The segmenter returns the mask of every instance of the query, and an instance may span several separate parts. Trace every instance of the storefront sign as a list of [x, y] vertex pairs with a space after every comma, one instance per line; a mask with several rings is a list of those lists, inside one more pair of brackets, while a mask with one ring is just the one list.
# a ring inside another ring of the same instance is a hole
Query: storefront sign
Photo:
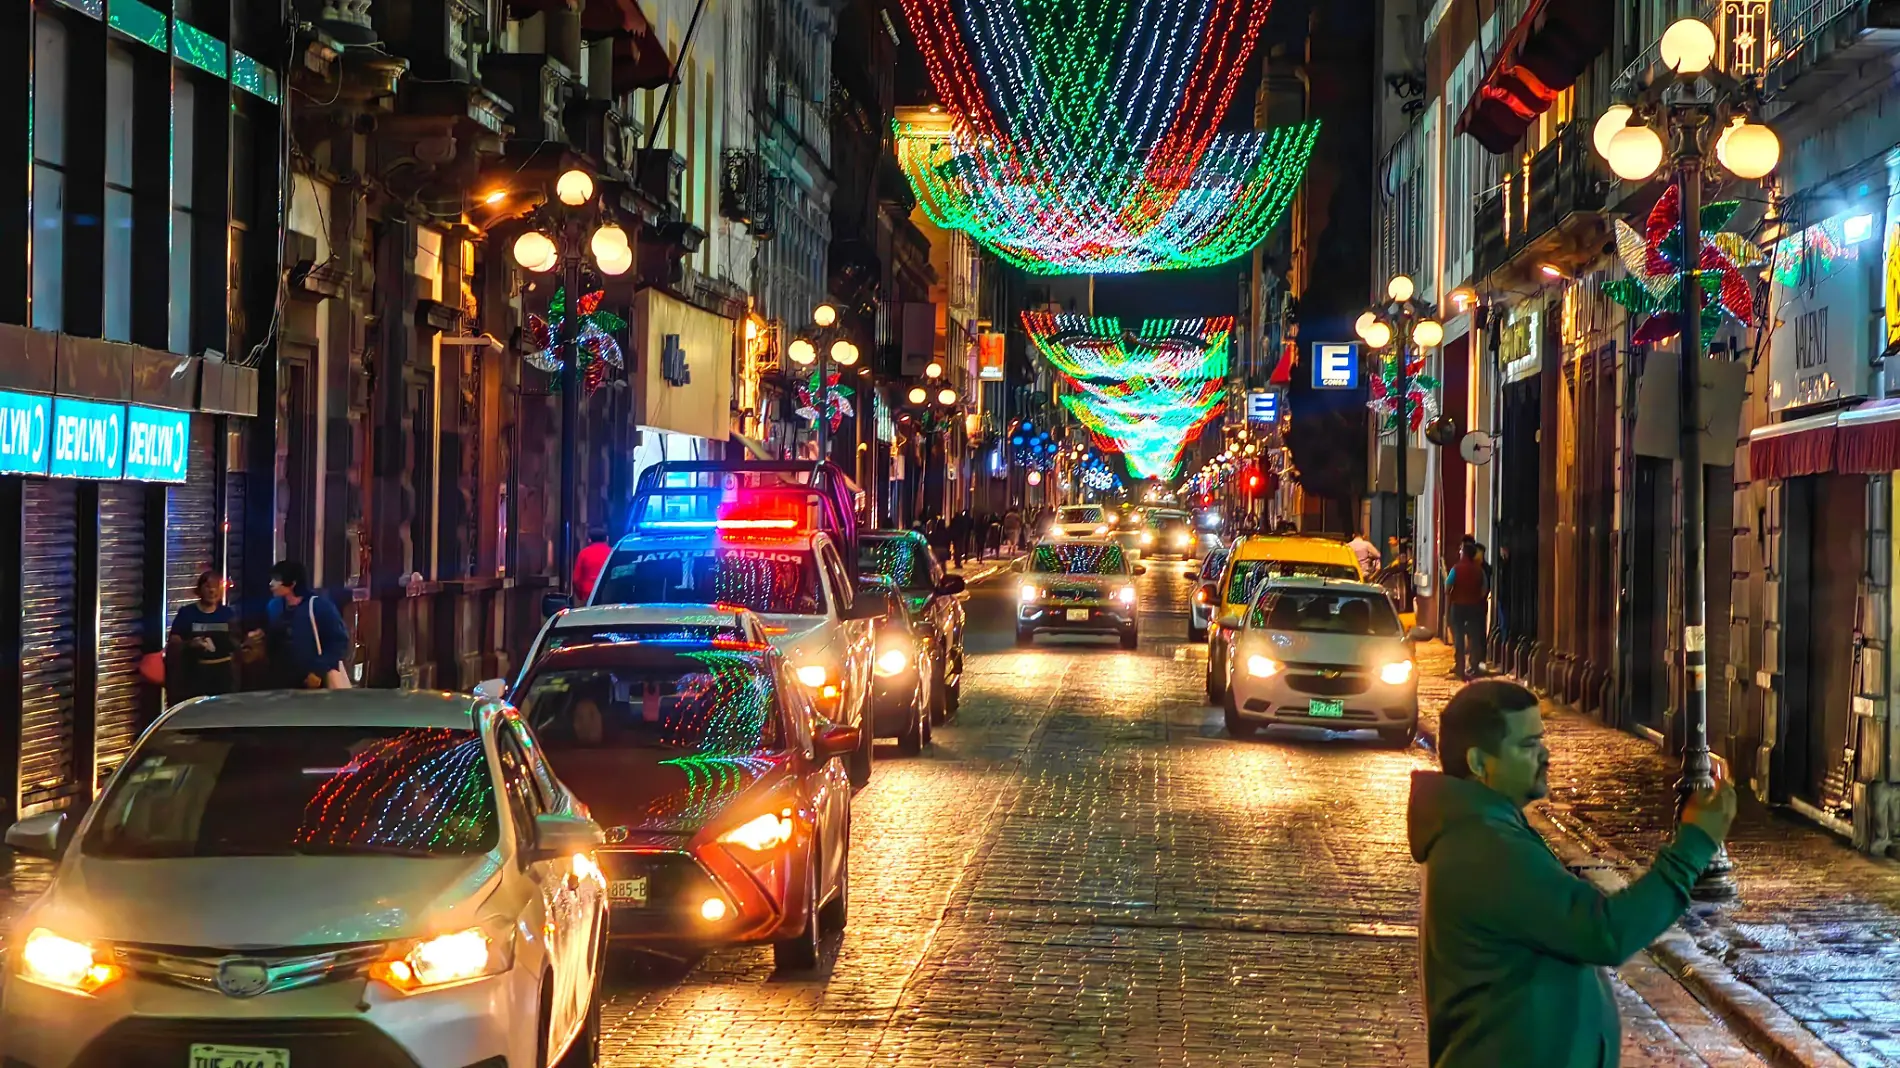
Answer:
[[1357, 343], [1336, 343], [1316, 342], [1312, 344], [1313, 374], [1313, 387], [1317, 389], [1354, 389], [1359, 385], [1360, 363], [1360, 351]]
[[124, 478], [143, 481], [166, 482], [186, 482], [190, 427], [190, 413], [179, 411], [130, 406], [127, 409]]
[[0, 473], [45, 475], [48, 464], [49, 425], [51, 420], [51, 397], [0, 391]]
[[978, 338], [979, 380], [1002, 380], [1005, 376], [1005, 334], [991, 331], [983, 331]]
[[52, 476], [109, 480], [121, 478], [123, 471], [126, 417], [125, 406], [57, 397], [53, 399], [52, 444], [49, 472]]
[[[1865, 272], [1873, 257], [1844, 255], [1822, 259], [1811, 250], [1817, 245], [1834, 248], [1836, 220], [1831, 219], [1792, 236], [1783, 243], [1797, 242], [1809, 250], [1799, 255], [1778, 247], [1770, 305], [1776, 312], [1768, 362], [1770, 411], [1779, 411], [1866, 395], [1870, 359], [1884, 346], [1870, 328], [1870, 280]], [[1816, 269], [1824, 262], [1832, 271]]]
[[730, 437], [732, 375], [729, 371], [739, 341], [738, 322], [699, 308], [652, 288], [634, 297], [632, 338], [639, 355], [632, 374], [634, 425], [721, 443]]
[[1247, 421], [1271, 424], [1279, 422], [1279, 392], [1274, 390], [1252, 392], [1247, 395]]
[[1884, 267], [1885, 314], [1887, 327], [1886, 340], [1889, 346], [1900, 343], [1900, 196], [1889, 200]]
[[1501, 327], [1497, 340], [1497, 357], [1505, 382], [1515, 382], [1533, 376], [1541, 370], [1541, 353], [1539, 349], [1539, 322], [1542, 312], [1532, 310], [1515, 312]]

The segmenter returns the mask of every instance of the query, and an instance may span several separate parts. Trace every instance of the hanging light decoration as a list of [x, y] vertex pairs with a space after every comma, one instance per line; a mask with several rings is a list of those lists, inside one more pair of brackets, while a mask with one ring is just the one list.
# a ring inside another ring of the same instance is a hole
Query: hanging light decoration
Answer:
[[[1632, 336], [1633, 343], [1655, 343], [1674, 336], [1681, 331], [1681, 202], [1677, 186], [1668, 187], [1652, 208], [1641, 232], [1618, 219], [1616, 223], [1617, 247], [1629, 276], [1604, 283], [1601, 291], [1635, 315], [1648, 316]], [[1723, 229], [1737, 213], [1740, 201], [1717, 201], [1703, 206], [1698, 223], [1702, 232], [1701, 256], [1695, 275], [1704, 292], [1701, 329], [1712, 335], [1726, 317], [1744, 326], [1754, 325], [1754, 273], [1767, 259], [1761, 249], [1741, 235]]]
[[[833, 371], [827, 377], [824, 404], [827, 422], [830, 430], [835, 431], [839, 429], [844, 418], [855, 413], [852, 403], [853, 390], [841, 384], [839, 372]], [[814, 369], [808, 379], [799, 380], [794, 386], [795, 413], [808, 422], [816, 423], [819, 416], [818, 393], [818, 371]]]
[[896, 124], [896, 152], [924, 212], [939, 226], [963, 231], [1004, 259], [1035, 273], [1124, 273], [1219, 264], [1251, 249], [1277, 221], [1297, 187], [1319, 130], [1315, 122], [1265, 133], [1223, 134], [1217, 130], [1252, 54], [1269, 0], [1200, 1], [1187, 13], [1177, 5], [1106, 0], [906, 0], [904, 6], [945, 112], [928, 122]]
[[[599, 309], [605, 292], [597, 290], [582, 295], [577, 306], [577, 337], [580, 354], [579, 372], [585, 395], [591, 395], [605, 382], [608, 367], [624, 367], [624, 356], [615, 335], [627, 329], [627, 322], [616, 314]], [[532, 366], [556, 376], [553, 388], [559, 389], [559, 376], [564, 366], [561, 350], [565, 340], [559, 336], [564, 319], [566, 295], [564, 287], [558, 287], [551, 298], [546, 317], [532, 313], [527, 316], [527, 335], [533, 347], [523, 358]]]

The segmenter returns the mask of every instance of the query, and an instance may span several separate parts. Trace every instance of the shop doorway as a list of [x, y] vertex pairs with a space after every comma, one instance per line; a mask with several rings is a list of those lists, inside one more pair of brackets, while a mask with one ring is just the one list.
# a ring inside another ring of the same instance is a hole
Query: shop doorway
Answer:
[[1785, 796], [1795, 797], [1835, 814], [1846, 810], [1851, 776], [1843, 761], [1851, 725], [1860, 583], [1865, 564], [1866, 482], [1864, 476], [1826, 475], [1788, 480], [1784, 483], [1784, 634], [1788, 636], [1783, 668], [1785, 687], [1778, 768]]

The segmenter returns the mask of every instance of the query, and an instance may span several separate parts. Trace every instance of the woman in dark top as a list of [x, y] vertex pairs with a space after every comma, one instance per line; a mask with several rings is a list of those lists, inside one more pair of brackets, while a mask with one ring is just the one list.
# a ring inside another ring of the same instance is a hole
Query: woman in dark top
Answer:
[[196, 585], [198, 601], [181, 606], [172, 623], [168, 634], [166, 685], [168, 701], [174, 704], [194, 697], [229, 693], [237, 690], [236, 656], [240, 641], [235, 610], [224, 603], [225, 585], [222, 575], [208, 571], [200, 575]]

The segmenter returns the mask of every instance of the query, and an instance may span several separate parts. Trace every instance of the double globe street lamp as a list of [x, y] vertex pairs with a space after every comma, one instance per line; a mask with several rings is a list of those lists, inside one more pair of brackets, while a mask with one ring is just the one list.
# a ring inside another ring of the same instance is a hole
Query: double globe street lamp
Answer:
[[573, 168], [558, 176], [555, 192], [558, 205], [548, 205], [533, 221], [533, 227], [518, 236], [511, 247], [514, 260], [524, 271], [544, 275], [560, 267], [563, 271], [562, 316], [557, 337], [561, 350], [561, 461], [559, 562], [562, 581], [570, 582], [577, 548], [577, 436], [581, 382], [579, 369], [581, 346], [579, 304], [584, 264], [591, 257], [594, 268], [604, 276], [621, 276], [633, 267], [634, 253], [630, 236], [595, 198], [595, 184], [588, 172]]
[[813, 404], [817, 412], [815, 428], [820, 461], [829, 459], [828, 446], [829, 417], [828, 408], [830, 388], [829, 377], [830, 364], [848, 367], [857, 365], [861, 354], [841, 324], [838, 309], [830, 303], [820, 303], [812, 311], [812, 326], [791, 341], [787, 347], [787, 357], [801, 368], [817, 364], [817, 379], [813, 394]]
[[[1387, 284], [1387, 302], [1366, 310], [1355, 323], [1355, 332], [1375, 354], [1396, 342], [1396, 370], [1393, 393], [1397, 424], [1395, 455], [1396, 492], [1398, 501], [1397, 532], [1402, 555], [1411, 540], [1408, 465], [1411, 379], [1409, 365], [1415, 353], [1422, 354], [1440, 345], [1444, 337], [1443, 325], [1432, 316], [1432, 306], [1416, 299], [1416, 285], [1408, 275], [1394, 275]], [[1412, 596], [1410, 573], [1405, 576], [1405, 605], [1409, 606]]]
[[944, 365], [934, 359], [925, 367], [926, 384], [913, 386], [907, 391], [906, 400], [913, 411], [914, 425], [924, 437], [923, 470], [925, 474], [924, 492], [928, 494], [928, 475], [933, 449], [941, 453], [942, 469], [946, 475], [950, 461], [947, 444], [939, 444], [941, 437], [955, 425], [961, 399], [960, 393], [943, 381]]
[[[1680, 280], [1674, 290], [1681, 330], [1678, 358], [1681, 479], [1684, 728], [1681, 775], [1677, 784], [1680, 805], [1714, 783], [1708, 739], [1706, 659], [1706, 558], [1705, 473], [1700, 455], [1704, 293], [1700, 282], [1703, 175], [1711, 156], [1733, 178], [1752, 181], [1767, 177], [1779, 163], [1780, 145], [1774, 130], [1757, 121], [1764, 98], [1752, 80], [1737, 80], [1714, 65], [1720, 48], [1709, 25], [1690, 17], [1671, 24], [1659, 43], [1660, 58], [1668, 70], [1630, 100], [1610, 106], [1593, 127], [1593, 145], [1617, 176], [1631, 182], [1647, 182], [1667, 161], [1680, 199]], [[1731, 862], [1721, 846], [1693, 890], [1698, 898], [1726, 898], [1735, 896]]]

